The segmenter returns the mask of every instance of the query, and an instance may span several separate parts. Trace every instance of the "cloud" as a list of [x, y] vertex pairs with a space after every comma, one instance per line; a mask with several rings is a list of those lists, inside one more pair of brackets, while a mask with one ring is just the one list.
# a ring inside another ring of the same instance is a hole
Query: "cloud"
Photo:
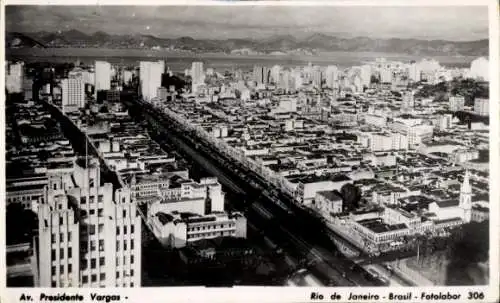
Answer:
[[30, 32], [43, 30], [50, 31], [67, 28], [73, 28], [87, 32], [104, 31], [117, 34], [146, 33], [164, 37], [191, 36], [195, 38], [225, 39], [230, 38], [261, 38], [266, 36], [290, 34], [294, 36], [302, 36], [312, 32], [317, 32], [355, 36], [465, 40], [483, 39], [488, 37], [488, 14], [486, 6], [408, 7], [365, 7], [305, 6], [301, 7], [291, 6], [164, 6], [158, 7], [144, 6], [6, 6], [6, 27], [8, 31]]

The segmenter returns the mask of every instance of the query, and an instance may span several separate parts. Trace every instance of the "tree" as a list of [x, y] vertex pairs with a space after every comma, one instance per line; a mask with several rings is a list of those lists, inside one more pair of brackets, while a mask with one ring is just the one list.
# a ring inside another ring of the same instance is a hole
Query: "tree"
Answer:
[[356, 186], [352, 184], [348, 183], [344, 185], [343, 185], [340, 192], [342, 199], [343, 205], [343, 209], [346, 210], [353, 210], [359, 207], [359, 203], [361, 198], [361, 190]]
[[482, 285], [487, 284], [488, 274], [480, 264], [489, 261], [489, 221], [487, 220], [479, 223], [473, 221], [453, 232], [459, 234], [454, 238], [454, 242], [450, 247], [449, 253], [450, 255], [450, 262], [447, 267], [446, 285]]

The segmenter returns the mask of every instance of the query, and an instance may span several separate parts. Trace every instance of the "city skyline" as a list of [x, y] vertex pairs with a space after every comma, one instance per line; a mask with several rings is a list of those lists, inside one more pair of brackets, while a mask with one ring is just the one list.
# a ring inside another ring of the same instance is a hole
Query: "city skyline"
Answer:
[[263, 39], [271, 37], [287, 35], [297, 39], [303, 39], [316, 33], [347, 38], [359, 37], [382, 38], [403, 38], [429, 40], [465, 41], [488, 39], [488, 21], [487, 6], [460, 6], [448, 7], [444, 10], [437, 7], [359, 7], [355, 6], [349, 7], [326, 6], [319, 10], [313, 6], [223, 6], [182, 6], [141, 7], [109, 6], [6, 6], [6, 30], [26, 33], [44, 31], [62, 31], [74, 29], [87, 33], [102, 31], [112, 34], [138, 34], [151, 35], [163, 38], [171, 38], [189, 36], [198, 39], [223, 39], [240, 38]]

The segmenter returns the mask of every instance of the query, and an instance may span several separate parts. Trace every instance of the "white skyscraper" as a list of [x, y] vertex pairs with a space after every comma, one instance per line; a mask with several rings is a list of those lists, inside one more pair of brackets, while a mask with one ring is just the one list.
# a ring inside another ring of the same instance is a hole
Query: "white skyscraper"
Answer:
[[364, 87], [369, 87], [371, 82], [371, 80], [372, 70], [370, 65], [362, 65], [360, 68], [360, 73], [359, 75], [361, 79], [361, 85]]
[[62, 110], [64, 113], [77, 111], [81, 108], [85, 108], [85, 85], [81, 76], [73, 76], [69, 78], [61, 80], [62, 100]]
[[205, 82], [204, 81], [204, 76], [203, 63], [201, 62], [194, 62], [192, 63], [191, 72], [192, 82], [197, 84]]
[[162, 74], [164, 73], [165, 69], [165, 64], [163, 60], [154, 62], [148, 61], [140, 61], [140, 93], [145, 101], [148, 101], [156, 97], [157, 97], [157, 92], [159, 87], [161, 87]]
[[337, 85], [335, 84], [338, 79], [338, 76], [339, 72], [337, 67], [335, 66], [328, 66], [326, 69], [325, 74], [326, 82], [326, 86], [329, 88], [333, 88]]
[[410, 64], [408, 68], [408, 78], [413, 81], [417, 82], [421, 80], [421, 73], [419, 65], [416, 64], [416, 62], [414, 62]]
[[279, 84], [280, 80], [281, 66], [277, 65], [274, 65], [271, 69], [271, 77], [273, 82], [277, 84], [278, 82]]
[[130, 198], [130, 189], [117, 189], [113, 198], [113, 187], [111, 183], [101, 185], [99, 164], [96, 159], [85, 160], [81, 158], [76, 161], [73, 172], [60, 172], [50, 174], [43, 201], [39, 206], [38, 216], [39, 220], [38, 270], [39, 276], [38, 287], [141, 287], [141, 218], [136, 211], [136, 205]]
[[95, 64], [95, 90], [96, 92], [100, 90], [109, 90], [111, 87], [111, 78], [112, 76], [111, 65], [109, 62], [101, 61], [96, 61]]
[[19, 93], [23, 92], [23, 88], [24, 66], [24, 62], [19, 62], [14, 64], [8, 63], [6, 65], [6, 88], [9, 93]]

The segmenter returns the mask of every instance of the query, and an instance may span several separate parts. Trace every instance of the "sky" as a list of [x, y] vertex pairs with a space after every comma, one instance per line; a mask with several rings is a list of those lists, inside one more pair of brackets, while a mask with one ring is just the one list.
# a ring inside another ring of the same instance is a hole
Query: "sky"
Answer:
[[102, 31], [112, 34], [149, 34], [164, 38], [188, 36], [198, 39], [202, 38], [211, 39], [246, 38], [261, 39], [276, 35], [290, 35], [300, 39], [314, 33], [321, 33], [347, 37], [364, 36], [374, 38], [410, 38], [430, 40], [437, 39], [456, 41], [468, 41], [488, 38], [488, 11], [486, 6], [407, 7], [315, 6], [264, 6], [100, 6], [6, 6], [6, 30], [26, 33], [40, 31], [53, 31], [75, 29], [88, 33]]

